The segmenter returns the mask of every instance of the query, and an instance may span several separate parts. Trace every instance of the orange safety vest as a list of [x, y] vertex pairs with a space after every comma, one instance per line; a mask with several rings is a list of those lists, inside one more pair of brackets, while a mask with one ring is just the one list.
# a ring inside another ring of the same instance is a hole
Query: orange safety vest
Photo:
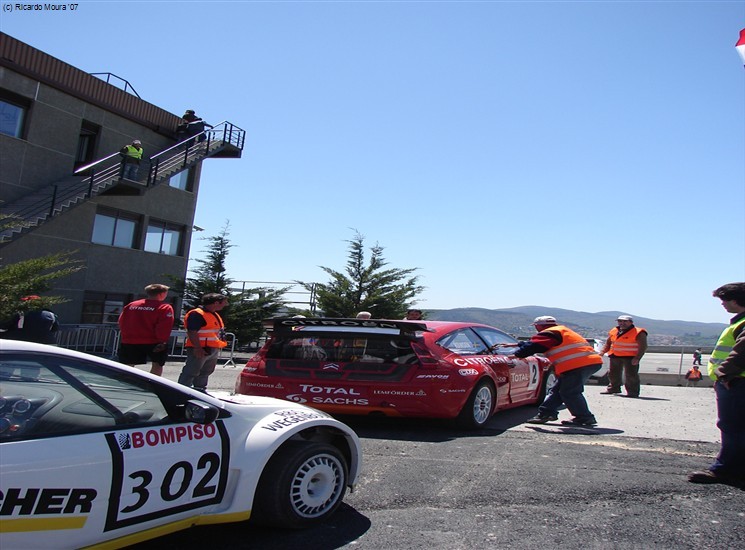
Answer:
[[687, 379], [690, 380], [701, 380], [702, 378], [702, 373], [700, 370], [692, 369], [688, 371]]
[[545, 356], [552, 361], [556, 376], [571, 370], [597, 364], [602, 364], [602, 358], [587, 341], [584, 337], [562, 325], [557, 325], [544, 330], [543, 332], [557, 332], [561, 335], [562, 343], [544, 352]]
[[625, 332], [620, 336], [618, 336], [619, 329], [616, 327], [609, 331], [609, 336], [611, 340], [611, 346], [608, 355], [613, 355], [619, 357], [633, 357], [637, 355], [639, 350], [637, 339], [638, 334], [647, 331], [643, 328], [635, 327]]
[[[187, 313], [184, 318], [184, 325], [187, 326], [187, 320], [190, 315], [196, 312], [203, 317], [206, 323], [198, 332], [200, 341], [202, 342], [202, 347], [219, 348], [223, 348], [227, 346], [227, 342], [223, 338], [224, 324], [220, 316], [215, 312], [206, 312], [200, 308], [195, 308]], [[185, 345], [188, 347], [194, 347], [189, 338], [187, 337]]]

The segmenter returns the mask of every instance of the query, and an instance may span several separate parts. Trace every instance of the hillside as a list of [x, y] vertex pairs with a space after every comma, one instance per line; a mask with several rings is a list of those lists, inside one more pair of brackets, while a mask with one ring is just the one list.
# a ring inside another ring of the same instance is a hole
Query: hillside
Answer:
[[535, 333], [531, 323], [539, 315], [553, 315], [557, 320], [588, 338], [605, 338], [609, 329], [615, 326], [615, 320], [619, 314], [627, 313], [633, 316], [635, 325], [645, 328], [649, 334], [649, 343], [653, 345], [667, 345], [680, 344], [714, 346], [719, 335], [726, 325], [721, 323], [705, 323], [675, 320], [668, 321], [651, 319], [634, 315], [626, 312], [608, 311], [593, 313], [537, 306], [523, 306], [505, 309], [461, 308], [446, 310], [426, 310], [426, 318], [432, 320], [466, 321], [483, 323], [494, 326], [516, 336], [529, 336]]

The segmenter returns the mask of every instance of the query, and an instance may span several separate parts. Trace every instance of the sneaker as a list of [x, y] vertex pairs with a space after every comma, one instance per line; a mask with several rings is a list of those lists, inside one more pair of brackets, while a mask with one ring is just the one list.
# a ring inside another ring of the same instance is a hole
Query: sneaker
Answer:
[[547, 423], [551, 421], [558, 421], [558, 415], [545, 415], [539, 414], [534, 417], [526, 421], [527, 423], [534, 424], [543, 424]]
[[580, 418], [574, 417], [573, 419], [561, 421], [562, 425], [575, 426], [580, 426], [591, 427], [597, 425], [597, 421], [594, 417], [584, 418]]

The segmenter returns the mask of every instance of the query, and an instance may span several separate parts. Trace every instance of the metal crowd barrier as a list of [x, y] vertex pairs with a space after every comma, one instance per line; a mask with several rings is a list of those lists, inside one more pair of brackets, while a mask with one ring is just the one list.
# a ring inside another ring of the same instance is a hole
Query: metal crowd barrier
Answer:
[[[62, 325], [57, 335], [57, 346], [110, 358], [116, 360], [121, 337], [118, 327], [103, 325]], [[169, 359], [186, 359], [186, 330], [173, 330], [169, 340]], [[220, 350], [217, 361], [225, 360], [222, 366], [237, 367], [234, 357], [236, 342], [235, 334], [229, 332], [224, 334], [227, 338], [228, 346]]]

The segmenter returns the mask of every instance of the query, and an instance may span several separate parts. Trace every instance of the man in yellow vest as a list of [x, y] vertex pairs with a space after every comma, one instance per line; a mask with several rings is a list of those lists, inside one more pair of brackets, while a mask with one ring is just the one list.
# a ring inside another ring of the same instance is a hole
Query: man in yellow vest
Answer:
[[539, 407], [537, 416], [526, 422], [533, 424], [542, 424], [558, 420], [558, 409], [564, 403], [574, 418], [562, 421], [564, 425], [588, 427], [596, 426], [597, 422], [590, 410], [583, 394], [585, 384], [591, 375], [598, 371], [602, 365], [602, 358], [582, 336], [563, 325], [559, 325], [553, 316], [540, 316], [535, 319], [533, 324], [537, 332], [529, 342], [520, 342], [518, 350], [514, 353], [514, 357], [523, 358], [538, 353], [542, 353], [551, 360], [556, 377], [553, 385], [547, 389], [546, 398]]
[[635, 398], [639, 397], [640, 389], [640, 381], [639, 374], [640, 361], [647, 348], [647, 331], [634, 325], [632, 316], [626, 315], [620, 315], [617, 319], [617, 326], [609, 331], [609, 335], [603, 347], [599, 352], [601, 356], [608, 352], [610, 362], [608, 375], [609, 383], [605, 391], [600, 393], [607, 395], [620, 394], [622, 381], [626, 391], [626, 397]]
[[143, 149], [140, 140], [135, 140], [129, 145], [127, 145], [121, 149], [119, 154], [122, 158], [122, 167], [121, 178], [134, 181], [138, 181], [138, 172], [143, 153]]
[[184, 316], [184, 322], [187, 333], [186, 350], [187, 357], [178, 380], [179, 383], [205, 393], [209, 377], [215, 370], [220, 349], [227, 346], [223, 321], [219, 313], [227, 304], [227, 297], [217, 293], [208, 293], [201, 297], [201, 306], [191, 310]]
[[735, 314], [730, 320], [730, 324], [722, 333], [709, 359], [708, 368], [709, 375], [715, 382], [714, 387], [717, 401], [718, 419], [717, 425], [721, 434], [721, 447], [718, 455], [707, 471], [692, 472], [687, 479], [694, 483], [721, 483], [745, 488], [745, 282], [725, 284], [714, 291], [713, 295], [721, 300], [722, 305], [727, 312]]

